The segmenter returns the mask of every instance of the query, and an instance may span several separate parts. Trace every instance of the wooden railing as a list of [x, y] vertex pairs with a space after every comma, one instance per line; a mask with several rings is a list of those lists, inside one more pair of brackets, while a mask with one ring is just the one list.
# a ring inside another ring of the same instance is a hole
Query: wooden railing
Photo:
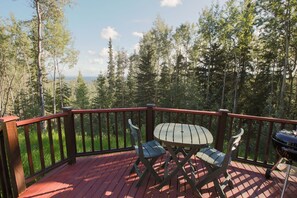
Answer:
[[141, 128], [146, 127], [147, 122], [146, 117], [147, 107], [140, 107], [138, 108], [124, 108], [102, 109], [78, 110], [72, 110], [74, 127], [73, 131], [76, 136], [76, 156], [81, 156], [99, 154], [122, 151], [128, 150], [132, 149], [130, 142], [130, 136], [127, 132], [127, 121], [129, 118], [135, 121], [136, 124]]
[[[25, 120], [15, 121], [18, 128], [18, 133], [24, 137], [25, 145], [24, 143], [25, 148], [20, 148], [26, 150], [27, 156], [22, 156], [23, 163], [27, 168], [29, 172], [26, 176], [26, 183], [29, 183], [53, 169], [69, 161], [69, 158], [65, 154], [66, 143], [65, 140], [66, 135], [65, 124], [65, 119], [67, 119], [67, 113], [61, 113], [57, 114], [44, 117], [34, 118]], [[55, 142], [53, 135], [53, 131], [56, 131], [57, 137]], [[49, 161], [45, 161], [45, 155], [49, 155]], [[34, 165], [33, 160], [35, 163]]]
[[[296, 129], [297, 120], [290, 120], [253, 116], [229, 113], [228, 110], [210, 111], [204, 111], [155, 107], [154, 105], [147, 105], [147, 107], [103, 109], [75, 110], [66, 107], [62, 113], [49, 116], [18, 121], [18, 118], [11, 116], [0, 119], [0, 157], [1, 161], [0, 168], [2, 172], [0, 179], [1, 189], [1, 195], [4, 197], [17, 197], [19, 193], [25, 189], [27, 185], [39, 178], [49, 171], [65, 163], [72, 164], [76, 162], [76, 157], [123, 151], [132, 149], [130, 142], [130, 136], [127, 129], [127, 121], [130, 117], [137, 126], [143, 131], [143, 139], [148, 140], [153, 139], [153, 131], [156, 125], [163, 122], [173, 122], [199, 124], [209, 129], [212, 133], [214, 137], [214, 141], [213, 146], [219, 150], [224, 150], [231, 135], [237, 133], [239, 128], [244, 128], [245, 132], [244, 136], [234, 159], [239, 161], [267, 167], [271, 167], [277, 158], [271, 143], [271, 137], [272, 133], [284, 128], [289, 129]], [[25, 152], [25, 156], [20, 155]], [[20, 140], [22, 144], [18, 144]]]
[[225, 140], [230, 138], [231, 135], [230, 132], [238, 128], [244, 128], [245, 132], [242, 142], [237, 152], [237, 156], [236, 160], [239, 161], [260, 166], [269, 167], [278, 160], [279, 157], [276, 153], [271, 141], [273, 133], [279, 131], [283, 129], [292, 130], [296, 130], [297, 120], [292, 120], [280, 119], [268, 117], [264, 117], [245, 115], [238, 114], [228, 113], [227, 128], [225, 136]]

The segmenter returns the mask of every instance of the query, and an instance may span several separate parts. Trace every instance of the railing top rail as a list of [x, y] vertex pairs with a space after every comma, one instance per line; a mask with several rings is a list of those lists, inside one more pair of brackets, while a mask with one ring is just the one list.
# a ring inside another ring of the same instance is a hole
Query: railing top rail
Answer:
[[229, 117], [238, 118], [247, 119], [251, 120], [264, 121], [280, 123], [293, 124], [297, 124], [297, 120], [292, 120], [284, 119], [269, 117], [264, 117], [248, 115], [239, 114], [229, 113], [228, 115]]
[[45, 116], [43, 117], [39, 117], [23, 120], [17, 121], [16, 123], [18, 127], [22, 126], [36, 123], [52, 119], [56, 118], [63, 117], [67, 116], [69, 114], [66, 112], [62, 112], [64, 113], [59, 113], [52, 115]]
[[143, 111], [147, 110], [147, 107], [135, 107], [133, 108], [118, 108], [102, 109], [82, 109], [72, 110], [72, 113], [76, 114], [89, 113], [100, 113], [117, 112], [124, 112], [139, 111]]
[[154, 111], [170, 112], [177, 113], [183, 113], [196, 114], [205, 115], [220, 116], [220, 112], [210, 111], [193, 110], [185, 109], [180, 109], [170, 108], [154, 107]]

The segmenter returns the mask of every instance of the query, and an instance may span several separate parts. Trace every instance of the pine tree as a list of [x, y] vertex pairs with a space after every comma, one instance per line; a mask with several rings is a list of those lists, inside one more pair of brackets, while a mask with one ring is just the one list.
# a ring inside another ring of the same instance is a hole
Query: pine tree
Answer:
[[127, 54], [123, 49], [122, 51], [118, 51], [116, 59], [117, 60], [116, 63], [117, 68], [116, 72], [115, 91], [115, 101], [113, 107], [124, 107], [126, 106], [126, 102], [125, 93], [127, 88], [126, 87], [124, 73], [127, 66], [128, 58], [127, 59]]
[[141, 48], [140, 55], [140, 61], [138, 69], [137, 80], [137, 93], [136, 97], [137, 103], [139, 106], [143, 106], [149, 103], [156, 103], [156, 79], [157, 75], [155, 70], [155, 66], [156, 64], [154, 60], [155, 55], [155, 51], [153, 49], [151, 45], [147, 44]]
[[85, 109], [89, 108], [89, 104], [88, 89], [81, 73], [80, 71], [78, 74], [78, 76], [76, 81], [75, 96], [75, 106], [76, 108]]
[[126, 105], [128, 107], [135, 107], [136, 105], [136, 89], [136, 83], [137, 85], [136, 78], [136, 74], [137, 66], [139, 63], [139, 56], [138, 56], [135, 51], [134, 54], [129, 57], [129, 65], [127, 77], [126, 83], [127, 89], [126, 93], [125, 91]]
[[108, 108], [110, 103], [109, 98], [109, 96], [108, 91], [109, 93], [108, 85], [106, 77], [102, 74], [99, 74], [96, 81], [96, 94], [92, 102], [92, 108]]
[[110, 37], [108, 44], [108, 54], [109, 56], [107, 70], [108, 88], [109, 90], [108, 95], [109, 101], [108, 99], [109, 104], [108, 107], [112, 107], [112, 106], [114, 103], [115, 97], [114, 99], [115, 91], [115, 67], [113, 55], [112, 41]]

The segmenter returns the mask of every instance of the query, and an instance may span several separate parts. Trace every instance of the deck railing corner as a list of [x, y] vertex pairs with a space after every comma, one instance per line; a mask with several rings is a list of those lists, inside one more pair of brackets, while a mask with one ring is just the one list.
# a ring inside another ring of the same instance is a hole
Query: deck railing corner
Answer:
[[76, 163], [76, 152], [77, 154], [76, 147], [75, 131], [74, 126], [74, 117], [72, 111], [73, 108], [71, 107], [63, 107], [63, 112], [69, 113], [68, 114], [65, 118], [64, 126], [65, 130], [66, 148], [67, 152], [67, 156], [69, 160], [68, 162], [69, 164], [73, 164]]
[[230, 110], [224, 109], [219, 109], [220, 117], [219, 115], [218, 123], [217, 134], [215, 142], [215, 148], [220, 151], [223, 151], [224, 138], [226, 130], [227, 123], [227, 119], [229, 111]]
[[[4, 140], [4, 148], [8, 165], [9, 175], [6, 175], [10, 178], [6, 178], [6, 188], [9, 188], [7, 192], [8, 194], [10, 190], [12, 194], [10, 196], [14, 197], [18, 197], [18, 195], [26, 189], [26, 187], [24, 171], [22, 163], [21, 158], [20, 148], [18, 138], [17, 126], [16, 121], [20, 118], [16, 116], [8, 116], [6, 117], [0, 118], [0, 124], [2, 129]], [[3, 195], [6, 196], [8, 195]]]

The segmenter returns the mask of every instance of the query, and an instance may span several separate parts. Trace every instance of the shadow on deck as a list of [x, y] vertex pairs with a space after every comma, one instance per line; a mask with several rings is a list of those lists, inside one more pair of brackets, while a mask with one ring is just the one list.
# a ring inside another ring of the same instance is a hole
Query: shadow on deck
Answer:
[[[131, 152], [125, 152], [94, 156], [77, 158], [76, 164], [72, 165], [64, 165], [51, 172], [36, 183], [26, 189], [27, 190], [19, 196], [23, 198], [28, 197], [117, 197], [194, 197], [193, 193], [190, 187], [180, 175], [172, 179], [170, 185], [166, 185], [160, 190], [157, 189], [157, 185], [152, 177], [147, 176], [139, 188], [135, 187], [138, 177], [134, 174], [129, 175], [129, 171], [136, 158], [135, 154], [132, 150]], [[266, 180], [264, 176], [265, 172], [264, 168], [236, 162], [233, 162], [229, 168], [234, 183], [234, 187], [231, 191], [228, 187], [225, 190], [227, 197], [280, 197], [282, 187], [284, 180], [284, 173], [273, 171], [271, 175], [273, 179]], [[297, 189], [297, 177], [290, 177], [289, 184], [284, 197], [296, 197]], [[201, 192], [203, 197], [218, 197], [212, 182], [202, 188]], [[197, 176], [198, 178], [205, 174], [205, 169], [198, 160], [194, 160], [198, 170]], [[155, 165], [157, 169], [161, 166], [161, 161]], [[163, 174], [163, 169], [159, 168], [159, 174]]]

